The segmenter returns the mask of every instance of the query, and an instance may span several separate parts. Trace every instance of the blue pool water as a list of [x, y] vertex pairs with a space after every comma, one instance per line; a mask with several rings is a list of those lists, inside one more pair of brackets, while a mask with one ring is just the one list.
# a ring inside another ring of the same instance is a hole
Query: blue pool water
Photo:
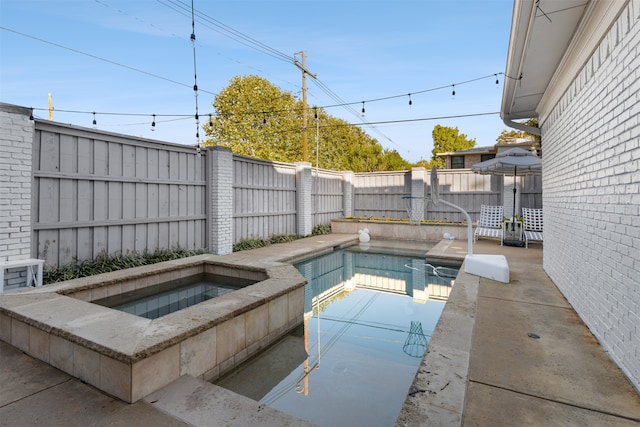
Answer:
[[200, 274], [181, 279], [118, 294], [101, 299], [92, 301], [93, 303], [150, 319], [155, 319], [210, 299], [218, 297], [232, 291], [253, 283], [251, 280], [210, 274]]
[[433, 330], [439, 318], [453, 283], [456, 271], [449, 268], [434, 269], [425, 263], [424, 258], [360, 251], [356, 248], [342, 250], [294, 264], [308, 281], [305, 290], [305, 321], [297, 330], [235, 372], [215, 383], [280, 410], [322, 426], [393, 426], [418, 368]]

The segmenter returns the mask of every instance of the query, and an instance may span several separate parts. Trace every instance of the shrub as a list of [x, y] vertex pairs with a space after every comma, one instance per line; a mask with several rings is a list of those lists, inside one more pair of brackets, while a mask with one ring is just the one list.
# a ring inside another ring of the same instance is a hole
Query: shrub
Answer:
[[104, 252], [100, 254], [93, 260], [83, 260], [79, 262], [75, 258], [71, 263], [55, 268], [47, 268], [43, 273], [43, 284], [47, 284], [70, 280], [118, 270], [152, 264], [165, 261], [187, 257], [205, 253], [204, 250], [192, 250], [180, 248], [176, 248], [172, 250], [164, 249], [159, 249], [150, 254], [149, 252], [139, 253], [135, 252], [127, 255], [117, 254], [110, 255]]
[[330, 234], [331, 232], [331, 225], [321, 224], [319, 224], [314, 227], [312, 231], [312, 235], [323, 235]]

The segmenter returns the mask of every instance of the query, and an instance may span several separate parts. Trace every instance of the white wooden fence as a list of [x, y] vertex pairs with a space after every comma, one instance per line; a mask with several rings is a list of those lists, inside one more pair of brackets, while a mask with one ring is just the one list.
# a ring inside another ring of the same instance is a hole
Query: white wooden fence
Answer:
[[[47, 265], [63, 265], [75, 260], [92, 259], [101, 253], [122, 254], [168, 248], [206, 249], [208, 240], [207, 209], [210, 204], [207, 183], [206, 156], [213, 154], [205, 149], [199, 156], [194, 147], [160, 142], [50, 122], [36, 120], [33, 140], [31, 241], [32, 257], [44, 259]], [[233, 155], [232, 176], [232, 236], [233, 244], [243, 239], [266, 238], [276, 234], [296, 234], [301, 220], [298, 213], [300, 193], [296, 165], [268, 161]], [[331, 219], [351, 216], [408, 218], [406, 198], [412, 194], [415, 177], [412, 171], [365, 173], [341, 172], [311, 168], [311, 225], [330, 224]], [[475, 221], [482, 204], [502, 204], [504, 190], [502, 178], [475, 174], [467, 170], [439, 170], [440, 197], [466, 209]], [[522, 207], [541, 207], [541, 182], [539, 177], [525, 177], [521, 186]], [[436, 208], [425, 202], [423, 218], [463, 221], [460, 213], [441, 205]], [[424, 181], [424, 197], [429, 195], [429, 171], [423, 171]]]
[[194, 249], [203, 248], [205, 225], [205, 202], [204, 158], [197, 156], [195, 149], [185, 146], [166, 144], [112, 134], [93, 132], [89, 130], [39, 121], [36, 125], [33, 144], [32, 243], [37, 258], [45, 259], [48, 265], [63, 265], [77, 259], [91, 259], [103, 252], [113, 254], [178, 247]]

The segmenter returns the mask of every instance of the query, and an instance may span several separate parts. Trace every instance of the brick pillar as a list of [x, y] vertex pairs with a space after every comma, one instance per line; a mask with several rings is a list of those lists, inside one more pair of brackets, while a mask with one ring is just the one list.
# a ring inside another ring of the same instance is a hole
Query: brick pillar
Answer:
[[233, 249], [233, 157], [231, 148], [216, 146], [207, 148], [206, 153], [207, 195], [207, 224], [208, 252], [218, 255], [223, 255], [231, 253]]
[[297, 234], [305, 236], [310, 235], [312, 232], [313, 227], [312, 206], [312, 174], [311, 163], [307, 162], [295, 162], [296, 170], [296, 200], [297, 222]]
[[345, 217], [353, 217], [354, 215], [353, 181], [354, 177], [354, 173], [350, 171], [344, 171], [343, 174], [343, 213]]
[[424, 219], [425, 195], [425, 184], [426, 172], [425, 168], [419, 167], [417, 168], [412, 168], [411, 173], [411, 219], [416, 220], [423, 220]]
[[0, 178], [0, 262], [21, 260], [31, 258], [31, 200], [32, 166], [32, 147], [35, 129], [35, 123], [30, 119], [31, 113], [30, 109], [9, 104], [0, 103]]

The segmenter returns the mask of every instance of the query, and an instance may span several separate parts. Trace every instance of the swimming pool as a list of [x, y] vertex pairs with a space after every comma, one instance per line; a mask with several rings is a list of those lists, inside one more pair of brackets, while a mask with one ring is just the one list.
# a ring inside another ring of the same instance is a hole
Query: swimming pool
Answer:
[[216, 383], [231, 390], [303, 419], [325, 426], [348, 425], [388, 426], [394, 425], [455, 279], [455, 270], [448, 266], [430, 266], [423, 257], [385, 253], [373, 253], [356, 246], [295, 263], [295, 267], [306, 277], [304, 323], [281, 341]]

